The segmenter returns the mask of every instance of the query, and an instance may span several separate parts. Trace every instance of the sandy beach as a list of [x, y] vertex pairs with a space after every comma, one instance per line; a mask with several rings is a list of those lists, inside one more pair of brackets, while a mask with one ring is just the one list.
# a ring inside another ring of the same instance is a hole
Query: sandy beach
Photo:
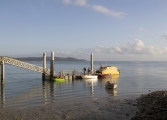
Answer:
[[134, 96], [129, 99], [121, 99], [123, 100], [118, 99], [114, 99], [110, 97], [103, 98], [97, 99], [93, 99], [84, 101], [68, 103], [54, 104], [49, 104], [41, 106], [37, 106], [21, 108], [10, 109], [4, 108], [6, 109], [1, 109], [0, 114], [0, 120], [49, 120], [130, 120], [136, 114], [137, 108], [135, 105], [136, 101], [136, 96], [135, 98]]

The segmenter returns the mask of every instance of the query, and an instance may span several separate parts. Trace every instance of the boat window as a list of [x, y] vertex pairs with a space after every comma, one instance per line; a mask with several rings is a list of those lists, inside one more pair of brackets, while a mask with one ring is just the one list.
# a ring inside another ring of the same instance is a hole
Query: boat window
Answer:
[[117, 68], [108, 68], [108, 70], [117, 70]]

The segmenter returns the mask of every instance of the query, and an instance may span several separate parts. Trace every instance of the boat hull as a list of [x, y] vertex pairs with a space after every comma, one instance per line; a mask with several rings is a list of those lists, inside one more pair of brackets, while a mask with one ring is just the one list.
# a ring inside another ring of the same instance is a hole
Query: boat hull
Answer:
[[82, 75], [82, 77], [81, 75], [82, 79], [97, 79], [98, 76], [96, 75]]
[[82, 79], [82, 77], [83, 76], [79, 75], [74, 78], [76, 79]]
[[53, 78], [52, 80], [56, 82], [64, 82], [66, 80], [63, 78]]
[[111, 75], [109, 74], [95, 74], [98, 75], [98, 78], [102, 78], [111, 77]]
[[108, 89], [116, 89], [117, 88], [117, 84], [115, 83], [106, 83], [105, 87]]

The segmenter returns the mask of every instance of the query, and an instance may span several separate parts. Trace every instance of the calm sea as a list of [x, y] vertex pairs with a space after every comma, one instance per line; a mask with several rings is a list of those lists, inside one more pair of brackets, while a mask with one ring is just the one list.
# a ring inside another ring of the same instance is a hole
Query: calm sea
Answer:
[[[149, 93], [150, 91], [161, 90], [167, 90], [167, 62], [119, 62], [106, 62], [94, 61], [94, 70], [99, 68], [100, 64], [104, 65], [112, 65], [117, 66], [120, 71], [121, 71], [120, 76], [115, 76], [111, 78], [102, 79], [94, 80], [81, 80], [83, 79], [75, 80], [67, 80], [63, 83], [56, 83], [51, 81], [45, 80], [47, 81], [42, 81], [42, 77], [41, 73], [39, 73], [20, 68], [13, 66], [5, 64], [5, 84], [1, 85], [0, 108], [18, 108], [27, 107], [35, 105], [40, 105], [38, 106], [49, 104], [60, 104], [65, 102], [67, 103], [84, 100], [91, 99], [97, 99], [105, 97], [109, 97], [121, 99], [126, 99], [124, 98], [130, 97], [134, 95], [139, 95]], [[91, 66], [89, 61], [70, 61], [61, 62], [55, 61], [55, 70], [57, 75], [61, 70], [81, 70], [85, 67], [87, 68]], [[108, 80], [119, 84], [116, 90], [105, 90], [105, 84]], [[42, 66], [42, 62], [29, 62], [36, 65]], [[47, 62], [47, 69], [51, 65]]]

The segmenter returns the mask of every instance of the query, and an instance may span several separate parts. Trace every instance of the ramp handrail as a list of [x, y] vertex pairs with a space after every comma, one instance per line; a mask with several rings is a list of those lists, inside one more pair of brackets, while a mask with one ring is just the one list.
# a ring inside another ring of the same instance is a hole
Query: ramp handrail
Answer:
[[[9, 57], [5, 56], [0, 56], [0, 61], [4, 61], [4, 63], [8, 63], [7, 64], [19, 67], [30, 70], [37, 72], [43, 73], [44, 70], [43, 67], [35, 65], [25, 62]], [[45, 74], [49, 74], [48, 75], [50, 74], [50, 69], [45, 68], [47, 69], [45, 69]]]

